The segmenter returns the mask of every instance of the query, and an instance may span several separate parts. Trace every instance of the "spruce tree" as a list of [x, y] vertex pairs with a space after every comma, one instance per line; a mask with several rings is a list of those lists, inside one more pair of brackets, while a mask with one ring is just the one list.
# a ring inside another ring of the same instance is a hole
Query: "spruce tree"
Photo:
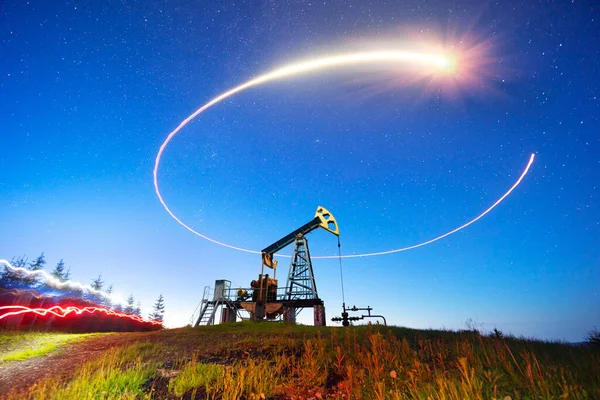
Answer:
[[130, 295], [127, 299], [126, 303], [126, 307], [124, 308], [124, 312], [127, 313], [131, 314], [133, 313], [135, 309], [134, 306], [135, 300], [132, 294], [130, 294]]
[[93, 279], [91, 286], [90, 284], [92, 290], [88, 289], [86, 295], [83, 297], [94, 302], [101, 304], [105, 303], [104, 302], [103, 296], [94, 292], [95, 291], [101, 291], [102, 288], [104, 283], [103, 283], [101, 275], [99, 275], [97, 279]]
[[51, 275], [62, 282], [65, 282], [68, 278], [69, 273], [66, 269], [65, 266], [64, 261], [62, 258], [56, 265], [54, 269], [51, 273]]
[[134, 310], [133, 314], [134, 314], [141, 317], [141, 302], [138, 300], [136, 307]]
[[154, 305], [154, 307], [153, 311], [149, 316], [150, 320], [156, 321], [163, 322], [165, 306], [164, 305], [164, 299], [162, 295], [160, 293], [159, 297]]
[[[25, 273], [19, 271], [15, 271], [12, 269], [5, 266], [2, 274], [0, 277], [0, 287], [9, 288], [17, 287], [23, 284], [25, 276]], [[17, 258], [13, 257], [9, 263], [15, 268], [21, 268], [26, 269], [27, 265], [27, 258], [24, 256]]]
[[45, 256], [46, 255], [42, 252], [40, 256], [35, 259], [34, 261], [29, 264], [29, 270], [34, 271], [43, 269], [46, 263]]
[[107, 296], [105, 296], [105, 305], [110, 308], [113, 308], [112, 300], [111, 297], [110, 297], [113, 292], [113, 284], [109, 285], [105, 291], [105, 294], [106, 292]]
[[92, 289], [96, 290], [97, 291], [101, 291], [103, 287], [104, 283], [100, 274], [97, 278], [93, 280], [91, 285]]
[[18, 258], [13, 258], [11, 261], [11, 265], [15, 268], [19, 268], [26, 269], [28, 264], [28, 259], [24, 256], [22, 256]]
[[[46, 263], [45, 256], [43, 252], [39, 256], [30, 263], [28, 269], [31, 271], [37, 271], [43, 269]], [[39, 277], [35, 275], [24, 276], [26, 277], [23, 280], [26, 285], [32, 288], [36, 288], [39, 284]]]

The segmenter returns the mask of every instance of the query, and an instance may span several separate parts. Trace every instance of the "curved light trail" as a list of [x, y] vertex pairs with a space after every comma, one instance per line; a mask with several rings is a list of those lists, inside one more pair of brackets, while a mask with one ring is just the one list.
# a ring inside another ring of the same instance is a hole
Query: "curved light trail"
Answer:
[[30, 276], [41, 276], [48, 285], [54, 288], [61, 289], [69, 289], [74, 290], [87, 291], [98, 296], [109, 299], [116, 304], [122, 304], [123, 300], [119, 298], [119, 296], [95, 289], [88, 285], [81, 284], [81, 283], [69, 280], [64, 282], [49, 274], [43, 270], [39, 270], [31, 271], [24, 268], [12, 266], [8, 260], [0, 259], [0, 264], [4, 264], [6, 268], [14, 272], [21, 273]]
[[[178, 132], [197, 116], [214, 105], [228, 98], [249, 88], [282, 78], [294, 76], [337, 66], [346, 66], [370, 63], [393, 62], [401, 62], [446, 73], [454, 71], [455, 63], [453, 59], [440, 54], [397, 51], [375, 51], [333, 56], [305, 61], [279, 68], [250, 80], [219, 95], [200, 107], [192, 114], [181, 122], [167, 137], [160, 147], [156, 157], [153, 172], [153, 179], [156, 195], [164, 208], [174, 220], [189, 231], [202, 238], [216, 244], [239, 251], [256, 254], [260, 254], [260, 251], [243, 248], [218, 241], [195, 230], [183, 222], [169, 209], [160, 192], [158, 182], [158, 171], [163, 153], [169, 143]], [[404, 248], [372, 253], [345, 255], [344, 258], [364, 257], [382, 255], [404, 251], [427, 245], [459, 231], [480, 219], [494, 208], [516, 188], [527, 173], [534, 159], [534, 154], [532, 154], [526, 168], [515, 184], [499, 199], [490, 207], [477, 217], [463, 225], [447, 233], [425, 242]], [[335, 258], [338, 256], [313, 256], [313, 258]]]
[[150, 323], [154, 325], [162, 325], [162, 322], [150, 320], [146, 320], [139, 316], [130, 314], [117, 312], [110, 309], [99, 307], [88, 307], [80, 308], [73, 306], [63, 307], [59, 306], [55, 306], [47, 308], [31, 308], [23, 306], [0, 306], [0, 312], [7, 311], [7, 312], [0, 315], [0, 320], [13, 316], [32, 313], [42, 316], [53, 315], [57, 317], [64, 318], [70, 315], [78, 316], [84, 314], [104, 313], [108, 316], [114, 316], [122, 318], [128, 318], [137, 322], [144, 323]]
[[[401, 252], [413, 249], [427, 245], [437, 241], [455, 233], [465, 228], [479, 220], [498, 205], [517, 187], [528, 172], [535, 158], [535, 154], [532, 153], [528, 162], [524, 170], [518, 179], [509, 190], [487, 209], [476, 217], [464, 224], [444, 234], [424, 242], [406, 247], [402, 248], [379, 252], [360, 254], [340, 256], [344, 258], [367, 257], [372, 256], [376, 256]], [[339, 258], [339, 256], [318, 256], [318, 258]]]

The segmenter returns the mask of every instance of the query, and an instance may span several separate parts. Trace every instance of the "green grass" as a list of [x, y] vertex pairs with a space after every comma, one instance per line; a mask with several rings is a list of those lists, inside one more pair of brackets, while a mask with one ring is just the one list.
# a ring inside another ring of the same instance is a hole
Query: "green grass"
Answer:
[[198, 363], [194, 360], [187, 364], [181, 373], [174, 378], [170, 380], [168, 387], [169, 391], [173, 393], [177, 396], [183, 396], [186, 392], [203, 387], [207, 392], [211, 390], [211, 386], [224, 374], [224, 367], [219, 365]]
[[71, 334], [30, 332], [25, 334], [3, 333], [0, 337], [0, 364], [15, 361], [21, 361], [32, 358], [43, 356], [55, 350], [66, 343], [82, 340], [95, 334]]
[[8, 399], [29, 398], [43, 400], [91, 399], [97, 400], [122, 399], [131, 399], [140, 398], [143, 394], [143, 385], [154, 376], [160, 363], [147, 361], [154, 357], [162, 346], [143, 342], [125, 347], [110, 349], [99, 358], [85, 363], [70, 381], [64, 382], [51, 378], [39, 382], [25, 393], [21, 391], [12, 392]]
[[318, 328], [277, 324], [238, 323], [211, 327], [187, 328], [114, 336], [131, 344], [114, 348], [86, 364], [69, 381], [45, 380], [23, 394], [15, 393], [12, 398], [65, 399], [175, 399], [197, 394], [203, 397], [229, 399], [296, 398], [410, 399], [417, 400], [439, 399], [450, 400], [475, 399], [600, 399], [600, 349], [510, 337], [498, 338], [481, 335], [475, 331], [454, 332], [377, 326], [342, 328]]
[[[236, 345], [246, 349], [256, 347], [271, 350], [271, 358], [242, 360], [231, 368], [231, 372], [218, 379], [213, 386], [224, 388], [222, 394], [227, 397], [227, 390], [235, 391], [236, 395], [251, 398], [259, 394], [280, 396], [313, 397], [316, 393], [336, 397], [375, 399], [503, 399], [508, 396], [513, 399], [589, 399], [600, 398], [600, 351], [586, 347], [575, 347], [565, 344], [510, 337], [502, 339], [483, 336], [475, 331], [416, 330], [406, 328], [377, 326], [349, 328], [351, 329], [298, 327], [269, 324], [254, 325], [234, 324], [200, 329], [222, 336], [226, 333], [237, 335], [249, 331], [251, 335], [236, 338]], [[290, 359], [289, 354], [297, 355]]]

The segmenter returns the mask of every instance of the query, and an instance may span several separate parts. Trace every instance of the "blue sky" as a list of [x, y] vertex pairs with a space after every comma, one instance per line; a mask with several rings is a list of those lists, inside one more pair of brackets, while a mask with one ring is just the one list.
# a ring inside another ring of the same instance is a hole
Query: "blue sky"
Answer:
[[[456, 91], [447, 91], [440, 80], [412, 82], [404, 70], [338, 69], [272, 83], [247, 91], [214, 107], [186, 127], [167, 148], [159, 174], [163, 196], [175, 213], [198, 231], [231, 244], [258, 250], [311, 219], [318, 204], [330, 209], [340, 224], [343, 254], [379, 251], [415, 244], [447, 232], [476, 216], [505, 192], [520, 174], [532, 152], [537, 160], [519, 188], [483, 220], [446, 239], [412, 251], [381, 257], [343, 260], [347, 303], [373, 307], [393, 324], [413, 327], [464, 328], [467, 319], [519, 335], [578, 341], [593, 325], [600, 326], [600, 270], [599, 141], [600, 9], [592, 2], [489, 2], [372, 2], [236, 2], [107, 2], [101, 3], [14, 1], [0, 5], [0, 258], [45, 253], [51, 267], [63, 257], [76, 280], [88, 283], [99, 274], [125, 296], [132, 292], [147, 312], [160, 293], [165, 296], [167, 325], [186, 324], [205, 287], [218, 279], [230, 279], [234, 286], [245, 286], [260, 273], [260, 258], [216, 246], [184, 230], [162, 209], [152, 187], [152, 164], [162, 140], [189, 114], [216, 95], [274, 67], [304, 58], [377, 46], [402, 47], [423, 39], [486, 49], [470, 80], [458, 82]], [[317, 285], [329, 318], [340, 313], [341, 295], [338, 260], [314, 260]], [[324, 231], [310, 234], [311, 254], [336, 254], [336, 239]], [[287, 269], [287, 259], [281, 259], [280, 279]]]

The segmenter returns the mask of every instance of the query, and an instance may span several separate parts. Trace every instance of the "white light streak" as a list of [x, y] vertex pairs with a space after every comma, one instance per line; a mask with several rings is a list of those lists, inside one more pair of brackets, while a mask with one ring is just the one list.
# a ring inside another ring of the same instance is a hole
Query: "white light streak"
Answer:
[[[455, 233], [467, 227], [482, 218], [498, 205], [517, 187], [528, 172], [530, 167], [534, 161], [535, 155], [532, 153], [527, 165], [519, 178], [507, 192], [483, 212], [473, 219], [462, 225], [450, 231], [439, 236], [424, 242], [406, 247], [385, 251], [370, 253], [350, 255], [341, 256], [344, 258], [349, 258], [364, 257], [384, 255], [401, 252], [414, 249], [420, 247], [430, 244]], [[338, 256], [316, 256], [319, 258], [338, 258]]]
[[[410, 52], [391, 50], [385, 51], [365, 52], [339, 55], [309, 60], [286, 66], [261, 75], [217, 96], [202, 106], [178, 125], [167, 137], [160, 147], [156, 157], [153, 173], [154, 188], [157, 196], [163, 207], [175, 221], [194, 234], [213, 243], [239, 251], [256, 254], [260, 254], [260, 251], [243, 248], [218, 241], [195, 230], [178, 218], [169, 208], [163, 198], [159, 189], [158, 178], [158, 171], [163, 153], [167, 146], [176, 134], [192, 120], [212, 106], [234, 95], [247, 89], [270, 81], [303, 74], [336, 66], [347, 66], [370, 63], [393, 62], [399, 62], [447, 73], [455, 71], [456, 61], [441, 54]], [[535, 157], [532, 153], [529, 163], [516, 183], [499, 199], [490, 207], [477, 217], [463, 225], [447, 233], [425, 242], [407, 247], [374, 253], [354, 254], [343, 256], [345, 258], [365, 257], [382, 255], [404, 251], [427, 245], [459, 231], [480, 219], [494, 208], [516, 188], [527, 173]], [[313, 256], [313, 258], [334, 258], [338, 256]]]
[[87, 291], [93, 294], [110, 300], [114, 304], [123, 304], [123, 300], [118, 295], [112, 294], [102, 291], [96, 290], [89, 285], [85, 285], [74, 281], [69, 280], [64, 282], [49, 274], [43, 270], [38, 270], [32, 271], [19, 267], [15, 267], [6, 260], [0, 258], [0, 264], [4, 264], [6, 268], [13, 271], [13, 272], [22, 273], [29, 277], [34, 276], [41, 276], [44, 280], [50, 287], [58, 289], [69, 289], [83, 292]]

